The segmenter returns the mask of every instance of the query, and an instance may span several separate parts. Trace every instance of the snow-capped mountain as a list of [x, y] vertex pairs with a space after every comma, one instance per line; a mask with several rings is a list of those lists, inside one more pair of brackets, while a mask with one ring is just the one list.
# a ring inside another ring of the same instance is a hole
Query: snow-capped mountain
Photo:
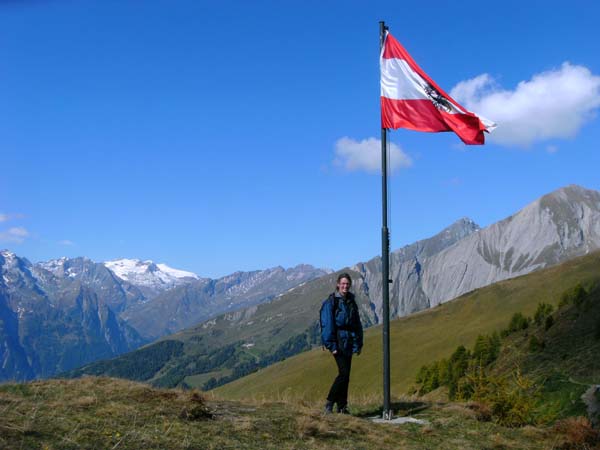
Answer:
[[200, 279], [200, 277], [194, 273], [172, 268], [164, 264], [157, 264], [150, 260], [143, 261], [138, 259], [118, 259], [104, 262], [104, 266], [113, 272], [119, 278], [136, 286], [143, 292], [146, 297], [151, 298], [166, 290], [191, 281]]
[[46, 291], [53, 293], [69, 282], [75, 281], [99, 293], [102, 299], [114, 312], [119, 313], [133, 304], [146, 302], [147, 298], [140, 288], [129, 282], [120, 278], [103, 264], [97, 263], [86, 257], [66, 258], [61, 258], [38, 263], [32, 266], [33, 274]]
[[40, 377], [47, 377], [102, 358], [109, 358], [134, 349], [152, 339], [230, 310], [266, 301], [298, 284], [323, 275], [326, 271], [306, 265], [285, 269], [280, 267], [252, 272], [239, 272], [215, 280], [200, 278], [196, 274], [149, 261], [126, 259], [97, 263], [86, 257], [61, 258], [34, 264], [8, 250], [0, 250], [0, 380], [24, 380]]
[[145, 343], [138, 333], [117, 316], [116, 310], [134, 299], [134, 295], [124, 291], [121, 285], [115, 282], [112, 272], [86, 258], [62, 259], [35, 265], [9, 251], [0, 251], [0, 381], [11, 380], [25, 380], [37, 377], [47, 377], [102, 358], [108, 358], [134, 349]]

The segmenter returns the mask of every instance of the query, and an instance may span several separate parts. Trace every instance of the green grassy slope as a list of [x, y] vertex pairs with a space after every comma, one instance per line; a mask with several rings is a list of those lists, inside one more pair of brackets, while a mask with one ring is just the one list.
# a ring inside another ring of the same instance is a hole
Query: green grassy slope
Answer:
[[[589, 285], [600, 282], [600, 253], [597, 252], [554, 267], [482, 288], [438, 307], [396, 320], [391, 322], [391, 344], [392, 394], [397, 396], [405, 393], [412, 384], [418, 369], [424, 364], [449, 356], [458, 345], [472, 346], [478, 334], [499, 331], [504, 328], [514, 313], [520, 312], [531, 317], [540, 301], [557, 306], [561, 294], [568, 288], [578, 283]], [[314, 350], [296, 356], [214, 390], [218, 395], [233, 399], [246, 398], [267, 399], [288, 398], [323, 399], [335, 374], [334, 362], [330, 355], [319, 350]], [[381, 327], [376, 327], [366, 331], [364, 353], [353, 360], [350, 400], [359, 403], [371, 398], [380, 397], [382, 390]]]

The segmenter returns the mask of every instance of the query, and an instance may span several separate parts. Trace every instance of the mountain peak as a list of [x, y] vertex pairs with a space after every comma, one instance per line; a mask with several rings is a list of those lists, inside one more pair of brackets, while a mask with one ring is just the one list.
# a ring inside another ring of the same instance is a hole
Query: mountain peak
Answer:
[[401, 248], [394, 251], [391, 253], [402, 260], [407, 260], [412, 259], [418, 256], [422, 258], [428, 257], [457, 242], [469, 235], [482, 229], [473, 220], [467, 217], [462, 217], [433, 236], [416, 242]]
[[465, 216], [459, 219], [441, 231], [439, 234], [462, 230], [467, 230], [470, 232], [476, 231], [480, 229], [480, 226], [474, 221], [470, 218]]
[[140, 287], [158, 291], [170, 288], [183, 282], [190, 279], [200, 279], [195, 273], [172, 268], [165, 264], [157, 264], [150, 260], [129, 259], [124, 258], [103, 262], [104, 266], [110, 270], [119, 278]]
[[541, 197], [539, 202], [550, 201], [565, 201], [581, 203], [593, 202], [597, 203], [600, 199], [600, 192], [588, 189], [578, 185], [572, 184], [560, 188]]
[[12, 252], [7, 249], [2, 249], [4, 250], [0, 250], [0, 256], [5, 257], [3, 258], [11, 259], [16, 257], [16, 254]]
[[532, 216], [534, 217], [540, 214], [550, 214], [557, 223], [567, 223], [571, 225], [574, 230], [575, 222], [578, 218], [587, 217], [591, 211], [600, 211], [600, 192], [584, 188], [578, 185], [572, 184], [555, 190], [539, 198], [526, 206], [515, 214], [505, 219], [509, 221], [519, 217]]

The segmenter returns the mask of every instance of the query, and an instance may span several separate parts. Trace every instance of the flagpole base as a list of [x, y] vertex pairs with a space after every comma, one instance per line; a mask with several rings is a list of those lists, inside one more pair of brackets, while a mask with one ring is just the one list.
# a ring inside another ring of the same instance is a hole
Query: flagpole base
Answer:
[[393, 420], [393, 411], [391, 410], [386, 410], [388, 411], [383, 411], [382, 418], [384, 420], [389, 421]]

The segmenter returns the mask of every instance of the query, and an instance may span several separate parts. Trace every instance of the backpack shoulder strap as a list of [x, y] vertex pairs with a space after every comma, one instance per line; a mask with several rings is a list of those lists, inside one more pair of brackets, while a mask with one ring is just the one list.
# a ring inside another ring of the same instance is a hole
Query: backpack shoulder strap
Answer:
[[[327, 303], [331, 300], [333, 304], [333, 315], [335, 316], [336, 313], [338, 308], [338, 299], [335, 295], [335, 293], [331, 293], [329, 297], [322, 302], [319, 315], [321, 316], [323, 310]], [[321, 329], [322, 327], [322, 322], [321, 324]]]
[[[319, 316], [319, 322], [321, 333], [323, 332], [323, 323], [322, 319], [323, 315], [323, 310], [328, 302], [331, 300], [333, 303], [333, 314], [334, 318], [333, 322], [335, 325], [335, 316], [338, 306], [338, 299], [336, 298], [335, 293], [332, 293], [328, 298], [323, 301], [320, 309]], [[322, 346], [322, 349], [325, 350], [325, 346]]]

